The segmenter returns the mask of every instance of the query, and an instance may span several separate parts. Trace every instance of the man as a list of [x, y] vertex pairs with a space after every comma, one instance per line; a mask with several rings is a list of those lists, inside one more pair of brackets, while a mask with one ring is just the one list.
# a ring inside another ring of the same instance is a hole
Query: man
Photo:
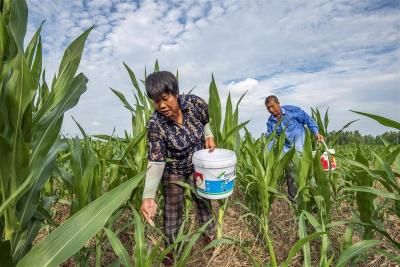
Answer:
[[[179, 95], [178, 81], [172, 73], [165, 71], [159, 71], [148, 76], [145, 81], [146, 93], [153, 101], [155, 109], [147, 124], [148, 152], [148, 170], [146, 174], [141, 211], [147, 221], [152, 225], [157, 209], [155, 197], [161, 179], [164, 186], [164, 231], [168, 245], [173, 244], [182, 222], [184, 197], [184, 189], [174, 182], [186, 182], [194, 186], [192, 156], [195, 151], [206, 148], [212, 151], [216, 146], [210, 129], [207, 103], [202, 99], [194, 95]], [[200, 199], [192, 193], [192, 198], [195, 203], [199, 222], [201, 226], [212, 218], [211, 204], [209, 200]], [[213, 238], [214, 223], [211, 223], [202, 238], [204, 244], [210, 243]], [[170, 252], [163, 261], [164, 265], [173, 266], [173, 256]]]
[[[319, 134], [318, 127], [314, 120], [304, 111], [299, 107], [288, 105], [281, 106], [277, 97], [272, 94], [265, 99], [265, 105], [269, 113], [271, 114], [267, 122], [267, 129], [266, 136], [270, 135], [273, 131], [277, 123], [281, 120], [281, 123], [276, 130], [277, 135], [279, 136], [285, 128], [286, 138], [284, 148], [284, 152], [286, 152], [294, 145], [297, 152], [302, 152], [305, 139], [305, 125], [310, 129], [312, 133], [318, 141], [323, 141], [324, 137]], [[285, 175], [287, 182], [289, 199], [293, 201], [297, 193], [297, 188], [295, 184], [292, 172], [293, 170], [293, 164], [290, 162], [285, 170]]]

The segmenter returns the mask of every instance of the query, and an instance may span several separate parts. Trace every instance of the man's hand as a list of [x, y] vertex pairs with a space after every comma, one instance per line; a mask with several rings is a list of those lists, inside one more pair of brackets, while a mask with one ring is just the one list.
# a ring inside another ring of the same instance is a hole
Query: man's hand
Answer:
[[315, 138], [318, 139], [316, 140], [320, 142], [324, 141], [324, 137], [318, 133], [318, 134], [315, 135]]
[[154, 227], [155, 226], [153, 220], [154, 216], [155, 217], [157, 210], [157, 205], [154, 199], [150, 198], [146, 198], [142, 200], [141, 208], [141, 212], [146, 220], [150, 225]]
[[205, 145], [208, 150], [209, 148], [209, 152], [215, 151], [214, 150], [216, 147], [216, 143], [215, 145], [214, 138], [212, 137], [207, 137], [205, 141]]

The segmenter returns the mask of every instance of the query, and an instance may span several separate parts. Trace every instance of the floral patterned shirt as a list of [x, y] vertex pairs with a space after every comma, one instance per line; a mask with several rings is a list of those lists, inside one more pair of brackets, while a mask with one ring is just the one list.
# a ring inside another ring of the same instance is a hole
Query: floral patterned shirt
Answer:
[[193, 95], [178, 95], [178, 102], [182, 111], [183, 118], [182, 125], [164, 116], [157, 111], [153, 112], [147, 124], [148, 152], [148, 161], [166, 162], [166, 171], [172, 174], [179, 174], [184, 175], [194, 173], [194, 168], [192, 162], [192, 157], [194, 152], [204, 148], [205, 141], [204, 136], [204, 125], [209, 122], [208, 109], [207, 103], [200, 97]]

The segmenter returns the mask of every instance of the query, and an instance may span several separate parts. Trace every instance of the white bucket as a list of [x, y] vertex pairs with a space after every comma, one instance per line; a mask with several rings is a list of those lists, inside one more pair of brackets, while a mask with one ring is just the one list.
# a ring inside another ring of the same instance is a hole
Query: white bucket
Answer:
[[237, 160], [235, 152], [229, 150], [216, 148], [212, 153], [207, 149], [196, 151], [193, 155], [192, 161], [195, 169], [194, 177], [198, 194], [202, 197], [209, 199], [221, 199], [226, 198], [233, 193], [234, 181], [236, 177], [235, 166]]
[[[335, 170], [337, 166], [336, 161], [334, 156], [335, 152], [335, 150], [333, 149], [327, 149], [321, 156], [320, 160], [324, 170], [327, 171], [331, 170]], [[312, 156], [315, 157], [316, 151], [312, 151]]]

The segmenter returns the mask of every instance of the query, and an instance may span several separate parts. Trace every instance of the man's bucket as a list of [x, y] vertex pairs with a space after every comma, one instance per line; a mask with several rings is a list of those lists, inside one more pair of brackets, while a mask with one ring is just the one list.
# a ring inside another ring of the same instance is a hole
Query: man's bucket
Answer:
[[[321, 156], [320, 160], [323, 167], [325, 171], [335, 170], [337, 167], [336, 161], [334, 156], [335, 152], [335, 150], [333, 149], [329, 149], [324, 141], [322, 141], [323, 144], [325, 148], [325, 151]], [[312, 156], [314, 157], [316, 153], [316, 151], [312, 151]]]
[[226, 198], [233, 193], [234, 181], [236, 177], [235, 166], [237, 160], [235, 152], [229, 150], [216, 148], [212, 153], [207, 149], [196, 151], [193, 155], [192, 161], [195, 169], [194, 177], [198, 194], [202, 197], [209, 199], [221, 199]]

